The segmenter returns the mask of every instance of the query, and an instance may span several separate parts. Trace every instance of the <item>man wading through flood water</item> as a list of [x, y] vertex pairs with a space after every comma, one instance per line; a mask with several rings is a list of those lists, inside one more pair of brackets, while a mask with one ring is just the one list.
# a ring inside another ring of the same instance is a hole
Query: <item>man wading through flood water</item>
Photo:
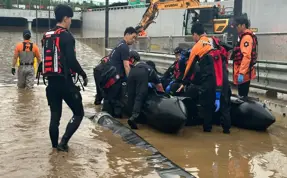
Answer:
[[[50, 127], [49, 130], [53, 149], [56, 148], [60, 151], [68, 151], [68, 142], [80, 125], [81, 122], [84, 115], [84, 111], [82, 102], [82, 98], [79, 88], [75, 86], [71, 75], [77, 73], [83, 77], [84, 82], [84, 86], [86, 86], [88, 82], [87, 76], [76, 59], [75, 48], [75, 39], [69, 31], [73, 14], [71, 7], [64, 5], [58, 5], [54, 10], [57, 23], [56, 27], [45, 33], [42, 40], [42, 46], [44, 51], [43, 62], [43, 76], [48, 78], [48, 85], [46, 89], [46, 94], [51, 113]], [[60, 143], [58, 144], [60, 118], [62, 114], [62, 100], [64, 100], [73, 112], [73, 116], [69, 122]]]

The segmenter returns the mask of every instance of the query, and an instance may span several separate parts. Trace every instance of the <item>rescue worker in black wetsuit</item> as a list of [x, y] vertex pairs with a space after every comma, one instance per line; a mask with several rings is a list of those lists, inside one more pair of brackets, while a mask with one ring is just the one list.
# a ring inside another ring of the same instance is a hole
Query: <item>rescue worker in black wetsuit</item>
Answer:
[[[194, 73], [195, 71], [194, 67], [197, 61], [199, 63], [200, 73], [200, 81], [199, 94], [198, 98], [200, 107], [198, 108], [199, 112], [199, 117], [204, 120], [203, 129], [204, 132], [211, 132], [212, 128], [212, 120], [214, 111], [215, 93], [215, 79], [214, 72], [213, 59], [210, 53], [212, 51], [212, 47], [208, 39], [204, 33], [204, 29], [203, 25], [197, 22], [192, 27], [191, 31], [193, 38], [196, 43], [191, 50], [189, 58], [186, 64], [185, 72], [182, 80], [186, 79], [189, 73]], [[184, 84], [176, 91], [180, 93], [183, 89], [185, 84]]]
[[[182, 48], [178, 47], [174, 50], [175, 59], [174, 63], [169, 67], [167, 71], [169, 73], [164, 73], [166, 74], [165, 77], [166, 77], [168, 82], [167, 87], [165, 83], [164, 87], [165, 85], [165, 92], [167, 93], [171, 93], [169, 92], [173, 93], [174, 92], [170, 91], [171, 86], [175, 83], [175, 80], [179, 77], [181, 73], [180, 72], [180, 63], [179, 61], [181, 57], [181, 53], [183, 50]], [[184, 73], [184, 68], [183, 71]]]
[[103, 91], [101, 87], [100, 88], [100, 83], [99, 81], [101, 77], [101, 73], [103, 68], [105, 64], [109, 59], [109, 58], [110, 57], [106, 56], [104, 57], [100, 60], [100, 64], [97, 65], [93, 70], [94, 79], [96, 87], [96, 89], [97, 95], [96, 93], [94, 104], [96, 105], [100, 105], [104, 97], [103, 95]]
[[[49, 132], [53, 148], [56, 148], [60, 151], [68, 151], [68, 142], [80, 125], [81, 122], [84, 115], [84, 111], [82, 101], [82, 97], [80, 93], [80, 89], [75, 85], [72, 78], [72, 74], [78, 73], [84, 79], [84, 87], [89, 82], [86, 74], [81, 67], [76, 58], [75, 47], [75, 39], [69, 31], [73, 14], [72, 8], [66, 5], [59, 4], [54, 10], [55, 16], [57, 22], [56, 27], [50, 30], [44, 34], [42, 41], [43, 54], [42, 75], [48, 79], [48, 85], [46, 89], [46, 94], [49, 107], [50, 105], [51, 116]], [[64, 100], [73, 112], [73, 116], [69, 122], [60, 143], [58, 145], [59, 129], [60, 120], [62, 113], [62, 100]]]
[[176, 68], [176, 63], [177, 65], [180, 58], [182, 50], [182, 48], [178, 47], [174, 50], [175, 59], [174, 63], [167, 69], [163, 75], [162, 80], [163, 87], [164, 87], [166, 92], [168, 93], [170, 89], [171, 84], [175, 81], [173, 81], [175, 71], [177, 71]]
[[213, 59], [214, 68], [216, 83], [216, 90], [215, 97], [216, 95], [215, 105], [216, 107], [215, 112], [219, 112], [219, 114], [221, 125], [223, 129], [223, 133], [229, 134], [230, 132], [231, 125], [230, 110], [230, 88], [228, 78], [228, 68], [226, 64], [228, 63], [228, 53], [226, 49], [220, 44], [222, 44], [220, 40], [216, 37], [212, 37], [208, 39], [212, 45], [213, 49], [212, 53]]
[[129, 46], [127, 45], [132, 45], [135, 41], [135, 39], [137, 35], [137, 31], [132, 27], [127, 27], [124, 33], [124, 38], [119, 43], [113, 50], [110, 54], [108, 64], [116, 68], [117, 75], [109, 80], [105, 86], [104, 89], [104, 101], [103, 108], [102, 110], [107, 112], [113, 116], [114, 117], [121, 118], [122, 116], [122, 106], [120, 102], [121, 92], [122, 83], [124, 82], [129, 74], [130, 70], [129, 55]]
[[[132, 115], [129, 119], [128, 122], [129, 126], [133, 129], [137, 129], [136, 120], [139, 116], [142, 108], [142, 106], [148, 94], [148, 86], [154, 84], [157, 90], [163, 92], [164, 92], [162, 84], [161, 84], [157, 74], [152, 68], [152, 66], [150, 66], [144, 62], [140, 61], [139, 62], [140, 58], [139, 54], [137, 59], [132, 61], [134, 63], [131, 67], [131, 70], [127, 80], [128, 96], [128, 106], [131, 111]], [[138, 53], [135, 51], [133, 51], [133, 53]]]

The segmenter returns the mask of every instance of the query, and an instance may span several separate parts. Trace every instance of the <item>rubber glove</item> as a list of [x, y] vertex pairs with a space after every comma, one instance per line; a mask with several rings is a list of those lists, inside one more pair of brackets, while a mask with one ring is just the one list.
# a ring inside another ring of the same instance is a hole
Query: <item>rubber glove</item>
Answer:
[[238, 83], [242, 83], [244, 78], [243, 74], [239, 74], [238, 77]]
[[149, 88], [153, 88], [152, 82], [151, 84], [149, 81], [148, 86]]
[[217, 112], [220, 108], [220, 99], [221, 93], [220, 92], [216, 92], [216, 96], [215, 105], [216, 107], [215, 112]]
[[165, 92], [168, 93], [170, 92], [171, 86], [174, 82], [175, 81], [171, 81], [167, 87], [166, 86]]
[[15, 76], [16, 70], [15, 68], [11, 68], [11, 72], [13, 76], [14, 74]]

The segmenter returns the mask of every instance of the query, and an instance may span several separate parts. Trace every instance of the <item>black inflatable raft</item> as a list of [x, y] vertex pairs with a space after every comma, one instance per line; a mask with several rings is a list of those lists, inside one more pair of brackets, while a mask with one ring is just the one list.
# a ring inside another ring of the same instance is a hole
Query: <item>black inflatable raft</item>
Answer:
[[254, 98], [239, 99], [239, 98], [235, 96], [231, 96], [231, 115], [232, 125], [243, 128], [255, 130], [265, 130], [275, 122], [276, 120], [272, 113], [270, 111], [265, 104], [262, 103], [258, 100]]
[[[248, 97], [243, 99], [235, 95], [231, 96], [231, 121], [232, 125], [237, 127], [242, 128], [253, 130], [265, 130], [277, 120], [275, 118], [266, 105], [260, 102], [255, 98]], [[197, 117], [197, 106], [195, 102], [191, 98], [183, 97], [177, 97], [181, 99], [185, 105], [187, 109], [187, 126], [202, 124], [203, 121]], [[218, 114], [214, 113], [214, 124], [220, 124]]]
[[[186, 125], [187, 115], [186, 108], [184, 104], [180, 99], [176, 97], [172, 97], [163, 93], [158, 93], [153, 89], [149, 89], [149, 94], [144, 105], [141, 113], [139, 122], [144, 123], [162, 132], [169, 133], [176, 133]], [[126, 112], [127, 110], [127, 96], [125, 90], [126, 90], [125, 83], [123, 83], [122, 103], [124, 106]]]

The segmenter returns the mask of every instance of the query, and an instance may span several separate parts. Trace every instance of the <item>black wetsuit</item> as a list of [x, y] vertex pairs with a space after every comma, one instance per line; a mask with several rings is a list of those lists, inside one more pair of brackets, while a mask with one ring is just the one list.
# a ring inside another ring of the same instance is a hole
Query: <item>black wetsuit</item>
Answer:
[[123, 62], [129, 60], [129, 47], [126, 42], [123, 40], [119, 42], [119, 43], [113, 50], [110, 55], [110, 65], [116, 68], [117, 74], [118, 74], [120, 78], [113, 84], [107, 88], [103, 88], [104, 94], [104, 101], [102, 110], [107, 112], [113, 116], [114, 117], [121, 118], [122, 116], [122, 109], [123, 109], [120, 101], [121, 97], [121, 94], [122, 82], [126, 81], [126, 76]]
[[131, 67], [131, 70], [129, 74], [127, 82], [128, 94], [128, 107], [132, 114], [135, 115], [139, 115], [141, 111], [142, 107], [143, 104], [148, 94], [148, 83], [150, 82], [154, 84], [158, 84], [161, 82], [160, 81], [156, 72], [147, 64], [143, 62], [138, 62], [135, 66]]
[[[84, 112], [80, 90], [74, 83], [69, 69], [79, 74], [85, 79], [87, 76], [78, 62], [76, 58], [75, 49], [75, 39], [69, 31], [60, 33], [60, 50], [65, 60], [62, 61], [64, 67], [65, 73], [65, 77], [59, 76], [52, 76], [48, 77], [48, 85], [46, 89], [46, 94], [51, 113], [50, 127], [49, 129], [51, 141], [54, 148], [58, 147], [59, 128], [60, 120], [62, 113], [62, 101], [64, 100], [73, 112], [73, 116], [67, 125], [66, 130], [59, 145], [64, 145], [64, 149], [70, 139], [74, 133], [78, 128], [81, 122], [84, 115]], [[56, 27], [52, 30], [55, 30], [63, 27]]]

